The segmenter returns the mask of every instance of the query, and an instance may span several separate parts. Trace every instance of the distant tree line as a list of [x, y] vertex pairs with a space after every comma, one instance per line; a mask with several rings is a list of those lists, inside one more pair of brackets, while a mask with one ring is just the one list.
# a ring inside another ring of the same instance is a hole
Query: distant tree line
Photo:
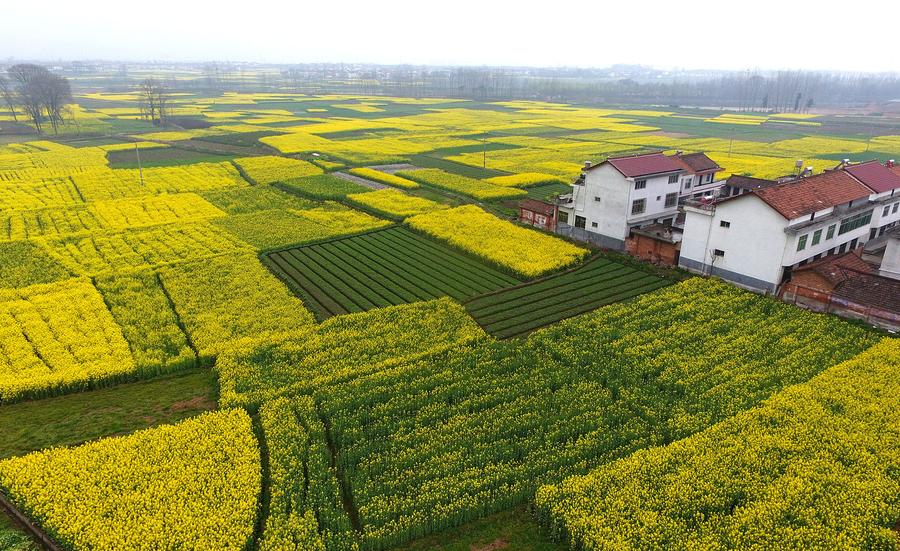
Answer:
[[483, 68], [461, 68], [437, 69], [402, 67], [372, 69], [343, 75], [334, 68], [320, 66], [291, 68], [281, 71], [281, 79], [267, 77], [268, 84], [295, 91], [310, 93], [351, 93], [430, 97], [451, 97], [482, 100], [532, 99], [586, 102], [722, 107], [752, 111], [804, 112], [818, 106], [829, 107], [859, 106], [900, 99], [900, 78], [896, 75], [857, 75], [797, 71], [725, 73], [706, 78], [656, 77], [647, 74], [637, 78], [613, 78], [596, 71]]
[[56, 134], [64, 119], [65, 109], [72, 101], [71, 87], [68, 79], [51, 72], [43, 66], [32, 64], [17, 64], [8, 68], [6, 77], [0, 73], [0, 89], [4, 102], [12, 113], [14, 121], [18, 122], [17, 108], [21, 110], [39, 133], [43, 132], [45, 126], [48, 122]]

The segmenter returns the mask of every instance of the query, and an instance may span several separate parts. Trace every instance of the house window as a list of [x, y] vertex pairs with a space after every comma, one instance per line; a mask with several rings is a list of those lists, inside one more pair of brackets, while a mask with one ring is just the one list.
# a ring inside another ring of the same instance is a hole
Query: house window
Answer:
[[721, 221], [720, 222], [720, 227], [726, 228], [730, 228], [730, 221], [727, 221], [723, 220]]
[[692, 177], [691, 177], [684, 179], [684, 189], [690, 189], [692, 185]]
[[894, 204], [892, 209], [892, 213], [896, 213], [898, 212], [898, 208], [900, 208], [900, 202]]
[[638, 190], [645, 189], [647, 181], [644, 179], [640, 180], [636, 180], [635, 183], [635, 190]]
[[592, 228], [596, 228], [598, 227], [598, 223], [596, 222], [592, 222]]
[[799, 238], [797, 247], [797, 251], [801, 251], [805, 249], [807, 244], [808, 236], [809, 235], [804, 235]]
[[678, 183], [679, 176], [676, 174], [674, 175], [670, 175], [668, 179], [668, 182], [669, 184]]
[[836, 227], [836, 224], [833, 224], [828, 227], [826, 236], [826, 240], [831, 240], [834, 236], [835, 231]]
[[815, 246], [819, 244], [821, 240], [822, 233], [822, 229], [819, 229], [814, 232], [811, 245]]
[[641, 214], [645, 212], [646, 204], [646, 199], [639, 199], [632, 202], [631, 215]]
[[883, 210], [882, 216], [888, 216], [890, 213], [891, 206], [885, 206]]
[[713, 180], [714, 174], [712, 173], [706, 175], [706, 183], [711, 183]]
[[872, 209], [841, 221], [838, 233], [840, 235], [870, 224], [873, 212]]
[[678, 200], [678, 193], [668, 193], [665, 198], [665, 204], [664, 202], [665, 207], [672, 207], [676, 205]]
[[726, 255], [725, 254], [724, 250], [718, 249], [714, 249], [713, 254], [717, 257], [723, 257]]
[[599, 196], [594, 196], [594, 201], [597, 202], [601, 202], [601, 197]]
[[586, 221], [585, 217], [576, 215], [575, 218], [575, 227], [584, 229], [585, 227]]

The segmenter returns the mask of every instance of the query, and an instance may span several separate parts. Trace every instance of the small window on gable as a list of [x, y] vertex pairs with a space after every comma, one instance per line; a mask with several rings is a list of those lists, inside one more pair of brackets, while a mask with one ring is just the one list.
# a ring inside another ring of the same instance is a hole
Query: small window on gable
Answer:
[[721, 221], [720, 222], [720, 227], [726, 228], [730, 228], [730, 221], [727, 221], [723, 220]]
[[717, 257], [724, 257], [725, 255], [725, 251], [720, 249], [714, 249], [713, 254]]

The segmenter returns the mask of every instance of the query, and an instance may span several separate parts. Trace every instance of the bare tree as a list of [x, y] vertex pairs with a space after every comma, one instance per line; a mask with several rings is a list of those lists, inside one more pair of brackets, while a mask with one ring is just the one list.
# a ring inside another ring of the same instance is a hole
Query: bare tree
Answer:
[[9, 68], [8, 72], [17, 85], [17, 92], [18, 102], [34, 125], [36, 130], [41, 134], [42, 130], [44, 105], [43, 99], [44, 91], [43, 76], [49, 72], [46, 68], [31, 64], [17, 64]]
[[44, 122], [49, 121], [55, 133], [63, 121], [64, 108], [72, 99], [70, 85], [68, 79], [52, 73], [42, 66], [31, 64], [17, 64], [7, 69], [17, 86], [16, 95], [18, 101], [38, 132], [42, 132]]
[[44, 76], [44, 96], [43, 101], [46, 112], [54, 132], [57, 133], [60, 125], [64, 120], [63, 114], [67, 105], [72, 101], [71, 87], [67, 78], [50, 73]]
[[14, 121], [18, 123], [13, 90], [10, 81], [4, 76], [0, 74], [0, 93], [3, 97], [3, 99], [12, 115]]
[[168, 114], [168, 102], [167, 91], [164, 85], [159, 81], [153, 78], [147, 78], [139, 84], [139, 92], [141, 97], [140, 106], [142, 116], [156, 126], [163, 125]]

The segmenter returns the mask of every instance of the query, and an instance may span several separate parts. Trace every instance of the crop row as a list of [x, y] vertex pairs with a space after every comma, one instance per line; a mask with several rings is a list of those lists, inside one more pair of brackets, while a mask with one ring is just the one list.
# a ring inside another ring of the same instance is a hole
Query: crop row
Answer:
[[266, 259], [273, 271], [308, 298], [324, 317], [391, 305], [448, 296], [459, 300], [517, 283], [513, 278], [402, 228], [391, 228], [354, 237], [269, 254]]
[[502, 338], [518, 335], [617, 301], [625, 300], [670, 284], [670, 282], [654, 275], [610, 261], [598, 258], [573, 271], [544, 279], [540, 281], [476, 298], [466, 303], [467, 311], [489, 332]]
[[354, 538], [349, 518], [343, 507], [341, 491], [327, 445], [325, 429], [315, 410], [315, 405], [310, 397], [304, 396], [294, 400], [280, 398], [266, 403], [260, 410], [260, 420], [265, 438], [265, 448], [268, 453], [270, 498], [260, 549], [266, 551], [289, 549], [301, 549], [309, 551], [336, 551], [349, 548]]

